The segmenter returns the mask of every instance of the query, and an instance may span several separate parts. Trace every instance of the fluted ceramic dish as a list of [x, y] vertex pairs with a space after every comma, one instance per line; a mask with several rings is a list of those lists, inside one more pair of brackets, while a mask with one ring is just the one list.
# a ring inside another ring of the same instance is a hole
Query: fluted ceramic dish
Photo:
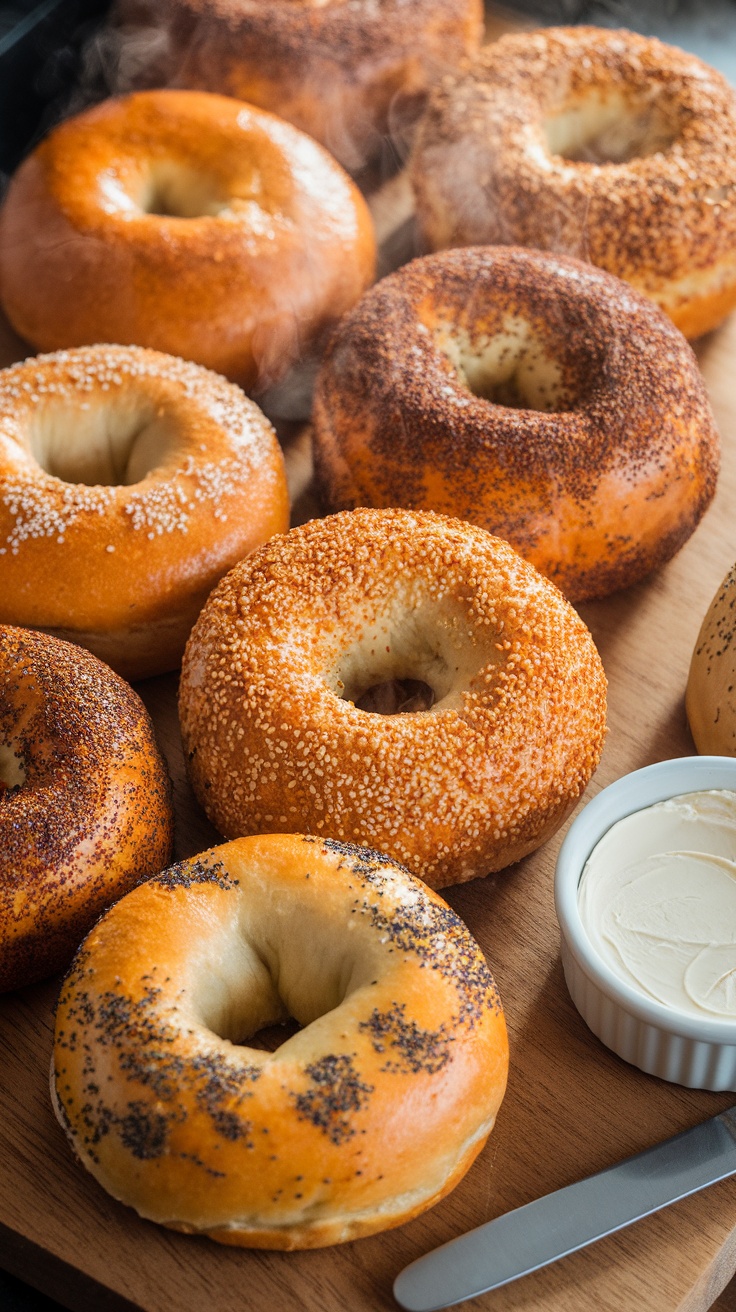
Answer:
[[578, 908], [578, 888], [585, 863], [599, 840], [618, 821], [635, 812], [679, 795], [702, 790], [725, 789], [736, 791], [736, 758], [699, 756], [664, 761], [627, 774], [601, 791], [576, 817], [560, 849], [555, 873], [555, 905], [562, 936], [561, 953], [566, 982], [574, 1004], [591, 1031], [619, 1056], [648, 1073], [686, 1086], [716, 1091], [736, 1090], [736, 1020], [702, 1019], [681, 1013], [642, 994], [618, 977], [601, 958], [586, 934]]

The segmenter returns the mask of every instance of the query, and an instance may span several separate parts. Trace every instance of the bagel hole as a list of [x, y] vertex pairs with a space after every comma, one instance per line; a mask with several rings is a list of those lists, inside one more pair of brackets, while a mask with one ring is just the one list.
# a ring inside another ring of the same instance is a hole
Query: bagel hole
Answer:
[[368, 618], [352, 642], [324, 671], [325, 681], [336, 695], [362, 711], [382, 715], [394, 715], [442, 712], [460, 705], [469, 685], [489, 658], [488, 643], [480, 643], [469, 625], [466, 611], [450, 598], [408, 591], [398, 579], [392, 594], [386, 597], [386, 609], [381, 619]]
[[34, 411], [28, 434], [28, 443], [33, 458], [46, 473], [64, 482], [92, 486], [129, 486], [137, 483], [158, 466], [176, 446], [176, 432], [173, 420], [160, 412], [145, 398], [121, 395], [113, 403], [87, 402], [77, 406], [48, 405]]
[[290, 1017], [281, 1023], [265, 1026], [247, 1038], [247, 1046], [269, 1052], [274, 1052], [303, 1028], [297, 1021]]
[[23, 759], [10, 745], [0, 743], [0, 801], [9, 794], [16, 791], [26, 783], [26, 767]]
[[495, 334], [474, 337], [456, 325], [447, 324], [440, 327], [437, 334], [438, 345], [453, 366], [462, 385], [476, 397], [505, 408], [533, 410], [544, 413], [563, 413], [574, 409], [575, 399], [569, 387], [565, 385], [562, 367], [523, 318], [508, 317], [504, 322], [503, 330]]
[[667, 151], [673, 144], [678, 134], [673, 115], [666, 106], [648, 101], [634, 102], [621, 96], [611, 95], [604, 100], [593, 95], [547, 120], [544, 126], [549, 152], [572, 163], [584, 162], [598, 165], [627, 163], [636, 158], [644, 158]]
[[239, 196], [224, 191], [215, 178], [202, 171], [175, 161], [159, 161], [140, 186], [136, 200], [139, 210], [147, 215], [188, 220], [209, 217], [225, 218], [246, 223], [254, 231], [271, 230], [273, 222], [272, 217], [259, 201], [260, 184], [256, 174], [249, 182], [247, 178], [239, 184]]
[[357, 708], [373, 714], [390, 715], [422, 712], [430, 710], [437, 700], [435, 692], [429, 684], [419, 679], [406, 678], [389, 680], [377, 683], [369, 687], [358, 696], [347, 700], [353, 701]]
[[174, 161], [158, 161], [145, 180], [138, 197], [138, 206], [144, 213], [155, 216], [194, 219], [207, 216], [217, 216], [227, 205], [227, 201], [219, 193], [214, 180], [198, 170]]
[[392, 633], [383, 629], [362, 635], [358, 642], [343, 655], [330, 682], [340, 698], [371, 714], [388, 715], [420, 713], [428, 711], [450, 691], [452, 676], [448, 663], [422, 632], [418, 633], [411, 616], [406, 615], [402, 626], [397, 626]]

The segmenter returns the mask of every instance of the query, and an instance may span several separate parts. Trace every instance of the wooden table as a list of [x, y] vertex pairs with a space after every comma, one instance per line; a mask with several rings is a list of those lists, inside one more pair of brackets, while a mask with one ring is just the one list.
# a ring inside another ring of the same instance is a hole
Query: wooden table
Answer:
[[[286, 1255], [233, 1250], [158, 1229], [115, 1202], [75, 1165], [50, 1110], [47, 1086], [56, 980], [0, 1000], [0, 1264], [78, 1312], [136, 1308], [151, 1312], [366, 1312], [394, 1308], [390, 1285], [399, 1268], [430, 1248], [487, 1219], [612, 1163], [731, 1105], [733, 1096], [690, 1091], [647, 1077], [611, 1054], [588, 1032], [567, 996], [559, 959], [559, 937], [553, 910], [552, 877], [562, 833], [539, 852], [505, 873], [448, 891], [448, 900], [473, 930], [492, 964], [505, 1005], [512, 1044], [509, 1090], [488, 1146], [461, 1185], [439, 1206], [403, 1228], [338, 1248]], [[706, 606], [736, 554], [736, 401], [732, 381], [736, 359], [736, 316], [699, 345], [699, 356], [723, 435], [723, 468], [716, 500], [694, 537], [675, 560], [651, 580], [606, 601], [580, 607], [602, 654], [610, 684], [609, 735], [601, 765], [587, 797], [628, 770], [694, 751], [684, 716], [683, 696], [690, 654]], [[736, 1181], [731, 1179], [548, 1269], [467, 1305], [493, 1312], [706, 1312], [736, 1270]], [[174, 780], [177, 815], [176, 855], [189, 856], [216, 840], [185, 781], [175, 708], [175, 677], [167, 676], [138, 686], [155, 720]], [[404, 181], [399, 177], [374, 198], [374, 208], [389, 265], [409, 255], [411, 203]], [[302, 437], [287, 451], [297, 519], [309, 513], [309, 453]], [[21, 357], [23, 346], [0, 324], [0, 363]]]

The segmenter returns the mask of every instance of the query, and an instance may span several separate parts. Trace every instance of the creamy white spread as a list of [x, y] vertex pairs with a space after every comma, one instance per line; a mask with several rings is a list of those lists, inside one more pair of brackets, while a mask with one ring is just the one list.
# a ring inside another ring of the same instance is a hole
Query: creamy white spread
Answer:
[[736, 1020], [736, 792], [717, 790], [685, 794], [641, 810], [614, 824], [597, 844], [584, 867], [578, 895], [580, 913], [586, 932], [600, 956], [621, 979], [647, 996], [681, 1012], [702, 1018]]

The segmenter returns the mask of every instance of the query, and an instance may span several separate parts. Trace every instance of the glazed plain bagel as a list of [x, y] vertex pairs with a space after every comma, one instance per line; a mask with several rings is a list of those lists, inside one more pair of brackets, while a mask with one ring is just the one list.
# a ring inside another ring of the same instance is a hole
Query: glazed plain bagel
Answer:
[[575, 260], [507, 247], [446, 251], [420, 259], [379, 282], [342, 322], [326, 353], [316, 387], [313, 428], [317, 484], [330, 511], [363, 505], [435, 510], [475, 522], [504, 538], [574, 601], [601, 597], [637, 581], [670, 558], [692, 534], [713, 497], [719, 464], [719, 437], [696, 359], [682, 336], [652, 303], [615, 278]]
[[[209, 598], [187, 645], [180, 688], [180, 720], [188, 767], [195, 792], [216, 827], [226, 836], [302, 829], [384, 850], [433, 886], [444, 886], [500, 869], [535, 849], [554, 833], [584, 789], [599, 759], [605, 724], [605, 677], [589, 631], [559, 592], [506, 544], [474, 526], [438, 516], [394, 510], [360, 510], [309, 523], [267, 544], [231, 571]], [[371, 711], [371, 695], [393, 682], [408, 681], [410, 696], [424, 695], [423, 709], [387, 714]]]
[[324, 144], [346, 168], [357, 169], [380, 153], [386, 134], [401, 134], [417, 116], [429, 84], [444, 70], [478, 47], [482, 30], [481, 0], [306, 0], [120, 0], [114, 10], [121, 29], [118, 81], [124, 84], [169, 85], [226, 93], [276, 113]]
[[59, 125], [23, 163], [11, 183], [0, 217], [0, 277], [4, 307], [16, 331], [38, 349], [48, 350], [109, 341], [149, 347], [201, 363], [256, 391], [279, 379], [355, 301], [374, 277], [375, 243], [368, 208], [347, 176], [325, 151], [289, 124], [234, 99], [197, 92], [154, 91], [107, 101]]
[[736, 756], [736, 657], [734, 619], [736, 604], [736, 564], [729, 571], [713, 598], [702, 622], [691, 658], [686, 691], [686, 711], [689, 724], [698, 752], [709, 755]]
[[83, 935], [107, 906], [165, 865], [170, 858], [173, 826], [169, 779], [146, 710], [137, 695], [107, 667], [83, 649], [44, 635], [0, 624], [0, 991], [32, 983], [67, 966]]
[[182, 360], [138, 348], [103, 346], [35, 358], [0, 373], [0, 621], [40, 628], [88, 647], [129, 679], [177, 668], [191, 626], [213, 585], [232, 565], [270, 535], [287, 527], [289, 510], [283, 459], [273, 430], [256, 405], [223, 378]]
[[[57, 1011], [52, 1090], [59, 1117], [80, 1160], [108, 1191], [149, 1219], [230, 1244], [288, 1249], [337, 1243], [400, 1224], [442, 1198], [466, 1172], [490, 1133], [506, 1082], [507, 1045], [503, 1014], [490, 972], [467, 928], [442, 900], [382, 855], [344, 844], [298, 836], [273, 835], [235, 841], [175, 866], [119, 902], [83, 943], [63, 989]], [[250, 1035], [291, 1015], [303, 1028], [272, 1053], [247, 1045]]]
[[630, 32], [575, 26], [505, 36], [442, 81], [433, 95], [415, 145], [411, 171], [424, 245], [434, 250], [448, 246], [504, 243], [534, 247], [583, 258], [623, 278], [656, 301], [689, 338], [713, 328], [736, 304], [736, 97], [725, 78], [690, 54]]

